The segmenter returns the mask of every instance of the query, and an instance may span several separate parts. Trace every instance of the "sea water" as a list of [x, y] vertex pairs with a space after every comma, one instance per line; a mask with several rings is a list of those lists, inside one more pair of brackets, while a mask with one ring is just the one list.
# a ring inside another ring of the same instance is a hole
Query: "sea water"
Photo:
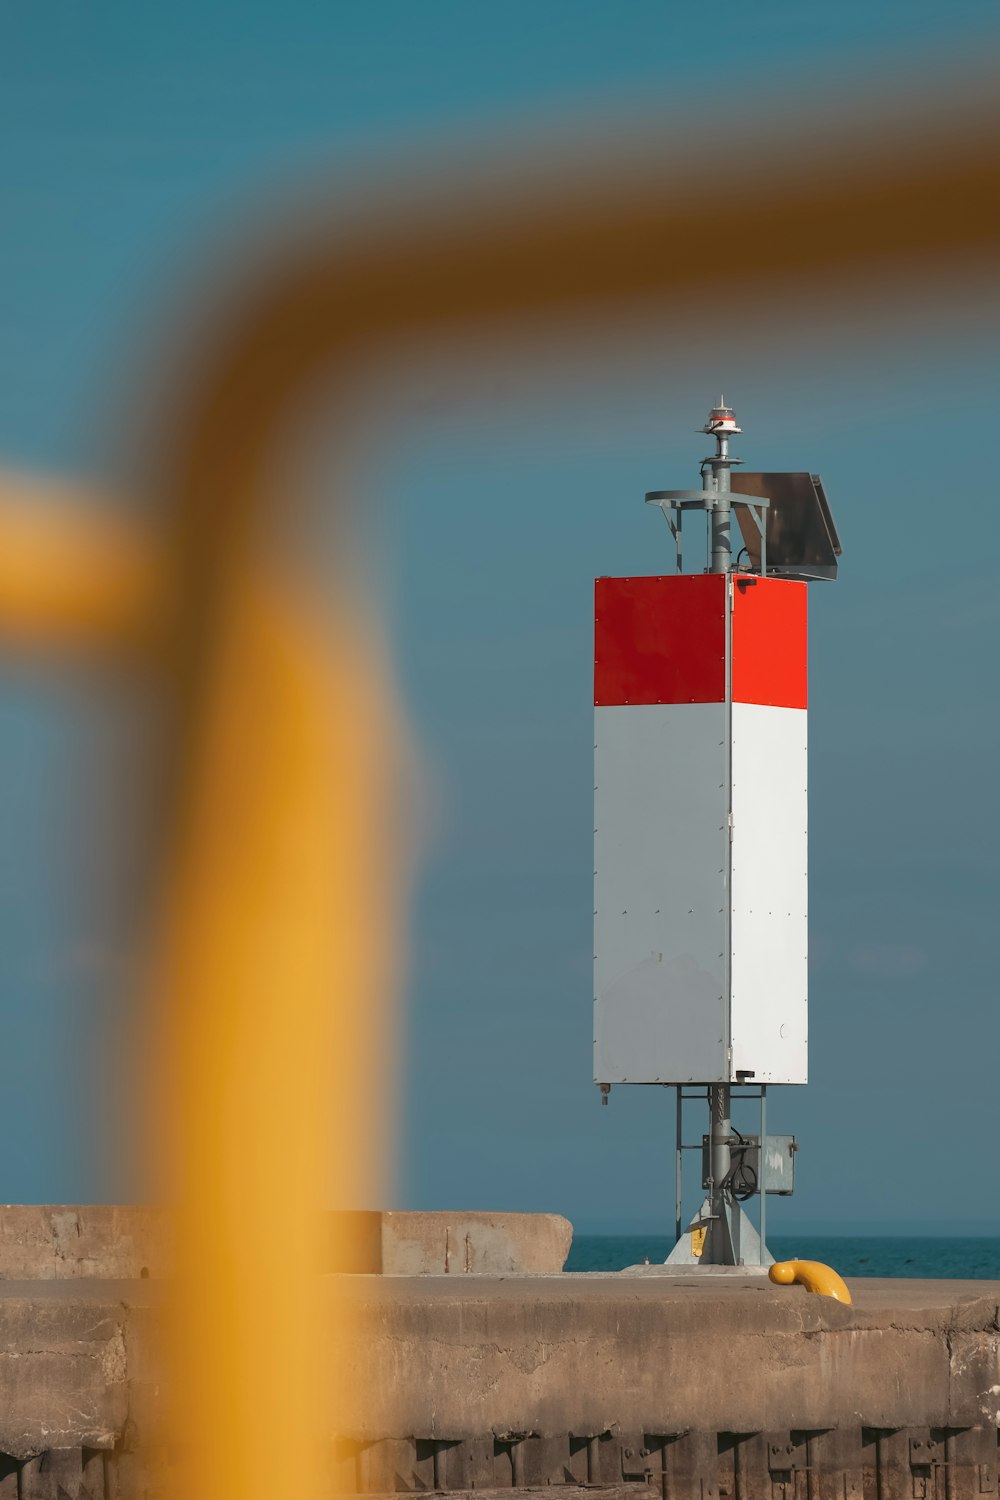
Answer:
[[[775, 1259], [809, 1259], [821, 1261], [848, 1277], [901, 1277], [957, 1279], [1000, 1279], [1000, 1237], [850, 1237], [815, 1235], [768, 1235], [768, 1246]], [[674, 1240], [654, 1234], [618, 1236], [575, 1234], [565, 1269], [569, 1271], [614, 1271], [649, 1260], [652, 1264], [666, 1260]]]

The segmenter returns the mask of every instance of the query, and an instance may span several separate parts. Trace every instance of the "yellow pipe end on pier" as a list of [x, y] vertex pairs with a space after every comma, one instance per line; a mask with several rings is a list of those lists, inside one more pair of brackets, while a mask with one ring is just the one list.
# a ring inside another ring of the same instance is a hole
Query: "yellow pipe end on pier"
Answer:
[[810, 1292], [831, 1297], [845, 1304], [851, 1304], [852, 1298], [845, 1282], [835, 1270], [820, 1262], [805, 1260], [792, 1260], [774, 1263], [769, 1270], [769, 1277], [772, 1282], [781, 1285], [801, 1284]]

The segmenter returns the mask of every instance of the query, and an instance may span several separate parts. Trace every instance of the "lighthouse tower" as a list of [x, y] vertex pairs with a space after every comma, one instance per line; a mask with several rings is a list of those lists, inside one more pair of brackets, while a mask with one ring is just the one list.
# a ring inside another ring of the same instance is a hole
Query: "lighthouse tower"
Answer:
[[[615, 1084], [673, 1085], [677, 1092], [677, 1243], [671, 1261], [704, 1265], [768, 1264], [763, 1223], [766, 1193], [791, 1191], [795, 1139], [766, 1136], [766, 1087], [807, 1082], [808, 1002], [807, 777], [807, 584], [810, 579], [835, 576], [840, 546], [818, 475], [734, 474], [729, 439], [742, 431], [721, 397], [703, 430], [715, 439], [715, 453], [703, 461], [699, 489], [649, 492], [647, 502], [661, 507], [675, 541], [676, 571], [668, 575], [597, 579], [595, 590], [595, 932], [594, 1075], [606, 1098]], [[685, 1099], [706, 1102], [709, 1126], [701, 1141], [705, 1203], [686, 1230], [680, 1220], [680, 1170]], [[683, 519], [693, 509], [706, 517], [705, 565], [697, 572], [683, 572]], [[732, 1093], [760, 1099], [761, 1132], [748, 1136], [732, 1126]], [[762, 1224], [758, 1235], [740, 1204], [759, 1191]]]

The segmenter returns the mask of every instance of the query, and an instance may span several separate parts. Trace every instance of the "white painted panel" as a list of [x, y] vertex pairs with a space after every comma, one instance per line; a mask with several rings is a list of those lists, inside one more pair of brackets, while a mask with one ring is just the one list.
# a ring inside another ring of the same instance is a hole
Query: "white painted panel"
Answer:
[[595, 1078], [599, 1082], [709, 1082], [727, 1079], [726, 994], [728, 807], [725, 706], [721, 704], [600, 707], [595, 712]]
[[732, 709], [732, 921], [731, 1018], [734, 1078], [738, 1070], [752, 1070], [755, 1083], [806, 1083], [807, 1075], [807, 711], [736, 703]]

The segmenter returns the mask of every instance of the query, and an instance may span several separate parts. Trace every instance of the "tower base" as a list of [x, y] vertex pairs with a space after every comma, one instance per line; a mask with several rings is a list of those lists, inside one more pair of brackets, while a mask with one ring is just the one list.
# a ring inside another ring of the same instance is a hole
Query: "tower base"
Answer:
[[758, 1232], [738, 1201], [727, 1203], [721, 1216], [712, 1216], [710, 1200], [706, 1199], [667, 1258], [665, 1266], [696, 1267], [702, 1270], [739, 1270], [769, 1267], [775, 1259], [761, 1242]]

